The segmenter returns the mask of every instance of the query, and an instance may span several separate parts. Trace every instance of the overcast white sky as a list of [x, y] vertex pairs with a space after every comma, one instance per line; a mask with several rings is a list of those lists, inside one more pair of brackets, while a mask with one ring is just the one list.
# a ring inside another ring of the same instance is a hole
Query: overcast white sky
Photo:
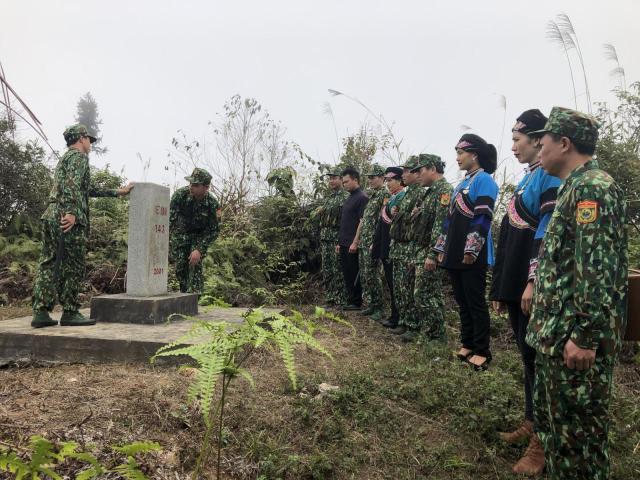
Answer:
[[[615, 45], [629, 83], [640, 79], [640, 26], [640, 0], [539, 0], [531, 3], [510, 0], [386, 1], [194, 1], [0, 0], [0, 58], [8, 80], [41, 120], [54, 148], [64, 149], [62, 130], [73, 121], [78, 98], [89, 90], [96, 97], [103, 122], [103, 141], [110, 153], [102, 157], [92, 156], [92, 163], [100, 167], [107, 163], [133, 180], [141, 180], [143, 169], [136, 152], [152, 162], [146, 180], [171, 183], [164, 170], [172, 138], [180, 128], [193, 137], [202, 137], [226, 100], [235, 93], [258, 99], [268, 111], [288, 129], [287, 136], [314, 158], [332, 164], [337, 150], [333, 123], [322, 111], [323, 102], [330, 101], [340, 135], [356, 131], [367, 116], [362, 108], [342, 97], [331, 98], [326, 89], [336, 89], [355, 96], [394, 124], [407, 152], [430, 151], [448, 160], [447, 177], [456, 178], [453, 148], [465, 124], [499, 147], [503, 115], [499, 95], [507, 99], [507, 119], [502, 156], [509, 155], [510, 129], [518, 115], [527, 108], [540, 108], [546, 115], [553, 105], [573, 106], [568, 68], [562, 50], [545, 38], [546, 23], [561, 11], [570, 15], [581, 43], [593, 100], [613, 101], [611, 92], [617, 81], [608, 75], [614, 65], [604, 59], [603, 43]], [[585, 91], [580, 73], [577, 82], [579, 92]], [[585, 98], [579, 97], [579, 108], [586, 111]]]

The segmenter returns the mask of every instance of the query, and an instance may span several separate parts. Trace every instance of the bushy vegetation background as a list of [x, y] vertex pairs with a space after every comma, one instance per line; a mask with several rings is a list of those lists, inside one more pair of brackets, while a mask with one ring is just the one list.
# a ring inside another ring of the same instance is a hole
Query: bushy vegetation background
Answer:
[[[322, 177], [328, 166], [308, 156], [293, 142], [286, 140], [286, 129], [272, 119], [255, 99], [244, 99], [236, 95], [228, 101], [212, 126], [215, 148], [185, 136], [174, 140], [169, 166], [179, 172], [188, 172], [195, 164], [210, 169], [214, 175], [211, 192], [222, 201], [222, 232], [205, 259], [205, 291], [201, 301], [206, 304], [250, 305], [311, 303], [317, 298], [320, 262], [317, 227], [311, 214], [326, 190]], [[0, 122], [0, 297], [0, 303], [28, 303], [40, 248], [39, 216], [46, 206], [56, 156], [48, 156], [40, 143], [15, 139], [15, 123], [4, 120]], [[598, 104], [596, 114], [602, 125], [597, 158], [602, 167], [612, 174], [625, 191], [629, 204], [631, 266], [640, 266], [640, 88], [640, 83], [634, 83], [627, 89], [618, 90], [618, 105]], [[93, 294], [122, 292], [125, 286], [127, 247], [128, 204], [126, 200], [91, 199], [91, 227], [86, 280], [82, 288], [86, 300]], [[365, 170], [374, 158], [386, 164], [393, 163], [397, 146], [389, 132], [364, 125], [357, 133], [341, 139], [341, 150], [334, 160]], [[92, 170], [92, 181], [101, 188], [115, 188], [125, 182], [125, 177], [107, 167]], [[93, 107], [93, 125], [100, 125], [94, 100], [85, 96], [79, 103], [79, 114], [90, 116]], [[514, 186], [504, 182], [502, 199]], [[170, 285], [176, 287], [175, 279], [170, 278]]]

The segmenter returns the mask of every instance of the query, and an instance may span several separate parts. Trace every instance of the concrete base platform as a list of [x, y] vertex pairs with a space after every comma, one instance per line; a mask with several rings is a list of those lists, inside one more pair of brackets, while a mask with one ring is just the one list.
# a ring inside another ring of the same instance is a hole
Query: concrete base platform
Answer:
[[198, 294], [168, 293], [167, 294], [149, 297], [140, 297], [123, 294], [104, 295], [92, 297], [90, 307], [90, 317], [98, 322], [109, 322], [143, 324], [160, 324], [166, 322], [172, 314], [179, 314], [193, 316], [198, 314]]
[[[126, 363], [147, 362], [160, 347], [176, 340], [191, 329], [191, 322], [183, 320], [153, 325], [118, 323], [99, 323], [93, 326], [77, 327], [65, 327], [59, 326], [37, 329], [30, 327], [31, 316], [0, 321], [0, 364], [23, 361], [77, 363]], [[198, 314], [197, 318], [209, 321], [223, 321], [239, 324], [243, 322], [243, 314], [248, 310], [244, 308], [213, 308]], [[280, 312], [280, 309], [263, 309], [267, 312]], [[51, 314], [53, 318], [59, 319], [61, 312]], [[83, 314], [87, 315], [89, 310], [82, 310]]]

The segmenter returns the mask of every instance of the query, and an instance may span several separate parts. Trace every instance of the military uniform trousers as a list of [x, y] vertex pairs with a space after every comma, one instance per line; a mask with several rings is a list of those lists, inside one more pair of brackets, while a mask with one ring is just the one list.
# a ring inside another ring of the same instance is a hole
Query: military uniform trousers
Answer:
[[346, 304], [346, 293], [344, 279], [340, 262], [339, 255], [335, 250], [336, 242], [323, 240], [321, 243], [321, 252], [322, 268], [323, 284], [325, 289], [326, 301], [338, 304]]
[[86, 227], [77, 224], [69, 231], [63, 235], [62, 245], [60, 245], [62, 231], [57, 217], [46, 218], [42, 219], [42, 248], [39, 260], [39, 269], [34, 283], [33, 302], [33, 311], [42, 310], [52, 311], [57, 299], [65, 311], [76, 312], [80, 306], [78, 296], [85, 273], [85, 262], [87, 247]]
[[432, 271], [425, 270], [423, 261], [415, 266], [415, 276], [414, 299], [418, 328], [420, 328], [426, 339], [440, 339], [444, 337], [445, 333], [443, 286], [444, 270], [437, 268]]
[[376, 310], [383, 309], [382, 271], [380, 259], [373, 259], [368, 246], [363, 245], [360, 249], [360, 274], [364, 300], [366, 304]]
[[391, 245], [390, 257], [393, 262], [393, 271], [394, 293], [399, 315], [399, 324], [410, 329], [418, 329], [420, 325], [418, 321], [414, 302], [415, 268], [413, 254], [413, 244], [409, 242], [397, 242], [394, 240]]
[[597, 356], [594, 366], [587, 370], [580, 371], [567, 368], [561, 357], [554, 357], [538, 353], [536, 357], [536, 368], [534, 403], [535, 427], [545, 450], [545, 461], [549, 478], [553, 480], [604, 480], [609, 478], [608, 432], [609, 425], [609, 407], [612, 383], [614, 360]]
[[176, 276], [182, 293], [202, 293], [204, 285], [203, 272], [203, 263], [207, 252], [201, 252], [201, 260], [195, 265], [189, 265], [189, 257], [191, 253], [196, 247], [195, 242], [191, 242], [188, 238], [184, 238], [179, 242], [175, 242], [171, 247], [171, 259], [174, 264]]

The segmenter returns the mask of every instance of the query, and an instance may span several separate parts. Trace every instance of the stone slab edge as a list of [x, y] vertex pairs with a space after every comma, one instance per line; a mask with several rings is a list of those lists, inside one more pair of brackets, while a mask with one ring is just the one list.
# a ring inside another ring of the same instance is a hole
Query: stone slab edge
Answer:
[[167, 321], [172, 314], [180, 314], [194, 316], [198, 314], [198, 294], [183, 294], [167, 296], [149, 297], [129, 297], [119, 294], [93, 297], [91, 301], [90, 317], [98, 322], [117, 323], [152, 324], [161, 324]]
[[[160, 347], [167, 343], [93, 338], [80, 338], [57, 336], [37, 336], [24, 334], [4, 333], [0, 338], [0, 351], [4, 353], [0, 359], [0, 363], [21, 362], [84, 363], [148, 363], [150, 359]], [[178, 357], [166, 357], [158, 360], [160, 364], [176, 364], [181, 362]]]

